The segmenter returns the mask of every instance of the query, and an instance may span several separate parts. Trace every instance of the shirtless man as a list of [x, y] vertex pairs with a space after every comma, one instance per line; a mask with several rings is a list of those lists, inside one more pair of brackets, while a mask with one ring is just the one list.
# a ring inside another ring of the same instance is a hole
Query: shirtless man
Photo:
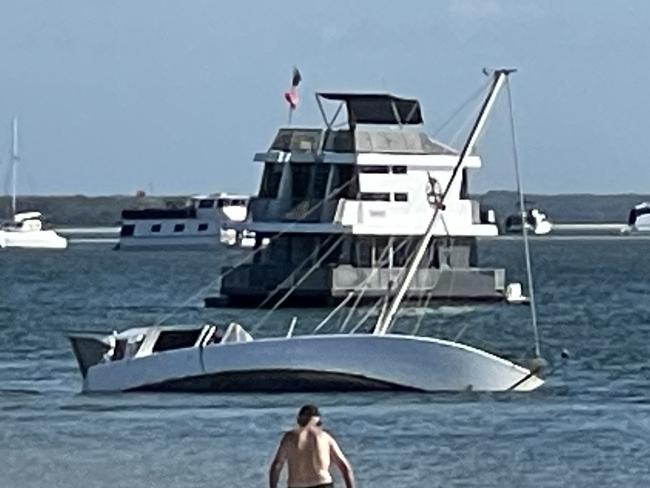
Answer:
[[332, 477], [329, 471], [331, 461], [340, 470], [347, 488], [354, 488], [355, 484], [352, 469], [334, 438], [320, 427], [320, 414], [317, 407], [312, 405], [305, 405], [300, 409], [297, 419], [297, 426], [283, 436], [269, 471], [269, 482], [270, 488], [276, 488], [284, 463], [288, 463], [288, 478], [287, 483], [289, 488], [329, 488], [333, 487]]

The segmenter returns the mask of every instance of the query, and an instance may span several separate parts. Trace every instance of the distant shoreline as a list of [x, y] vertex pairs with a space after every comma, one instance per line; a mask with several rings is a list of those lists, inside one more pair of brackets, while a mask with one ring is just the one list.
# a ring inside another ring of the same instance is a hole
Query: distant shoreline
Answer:
[[[43, 213], [48, 221], [55, 226], [82, 227], [98, 227], [119, 225], [122, 210], [152, 207], [164, 207], [168, 205], [182, 206], [190, 195], [150, 196], [134, 196], [118, 195], [96, 196], [72, 195], [56, 195], [50, 196], [33, 195], [19, 197], [18, 206], [19, 211], [37, 210]], [[552, 222], [563, 223], [626, 223], [629, 210], [635, 205], [643, 201], [650, 201], [650, 195], [628, 193], [624, 194], [601, 195], [595, 194], [564, 194], [548, 195], [532, 194], [526, 196], [528, 206], [539, 208], [545, 211]], [[509, 215], [517, 212], [517, 193], [510, 191], [491, 191], [476, 197], [480, 202], [483, 209], [490, 208], [494, 210], [500, 223]], [[5, 218], [10, 216], [10, 196], [0, 196], [0, 217]]]

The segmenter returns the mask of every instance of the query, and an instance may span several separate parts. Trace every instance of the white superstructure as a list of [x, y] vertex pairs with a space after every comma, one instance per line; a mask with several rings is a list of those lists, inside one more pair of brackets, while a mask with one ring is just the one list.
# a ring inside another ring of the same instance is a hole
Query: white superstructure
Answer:
[[235, 245], [241, 241], [242, 234], [231, 230], [224, 230], [222, 225], [245, 220], [247, 213], [248, 197], [241, 195], [221, 194], [195, 196], [190, 198], [183, 208], [151, 208], [139, 210], [123, 210], [122, 215], [122, 225], [120, 231], [119, 249], [208, 249], [217, 248], [220, 244]]
[[[460, 151], [427, 136], [423, 127], [423, 118], [419, 101], [380, 93], [319, 93], [316, 97], [325, 122], [325, 128], [288, 127], [280, 129], [267, 151], [255, 154], [255, 160], [264, 164], [258, 195], [250, 199], [248, 220], [230, 227], [271, 241], [266, 249], [235, 269], [224, 269], [219, 298], [213, 304], [221, 305], [224, 300], [235, 306], [253, 306], [265, 302], [270, 290], [289, 291], [308, 271], [310, 275], [292, 294], [285, 304], [298, 306], [327, 304], [338, 300], [366, 282], [368, 297], [382, 296], [393, 279], [406, 265], [406, 261], [426, 230], [442, 191], [451, 180]], [[469, 173], [481, 167], [481, 157], [471, 152], [465, 158], [448, 192], [444, 207], [435, 223], [434, 235], [410, 295], [445, 300], [499, 300], [505, 298], [505, 270], [478, 268], [477, 236], [497, 236], [498, 229], [492, 212], [484, 212], [469, 194]], [[338, 105], [330, 118], [324, 109], [327, 102]], [[347, 112], [347, 124], [337, 123], [337, 115]]]

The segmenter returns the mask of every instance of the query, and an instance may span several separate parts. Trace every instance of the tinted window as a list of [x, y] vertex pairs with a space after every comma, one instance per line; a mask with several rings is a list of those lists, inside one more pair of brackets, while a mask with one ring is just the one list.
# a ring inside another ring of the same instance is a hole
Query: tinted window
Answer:
[[182, 348], [192, 347], [196, 342], [201, 332], [201, 328], [194, 330], [182, 330], [161, 332], [153, 348], [153, 352], [159, 352]]
[[313, 189], [313, 198], [323, 198], [326, 193], [327, 184], [329, 173], [329, 165], [321, 163], [315, 166], [314, 174]]
[[198, 232], [207, 231], [208, 227], [208, 224], [206, 223], [202, 223], [198, 225]]
[[404, 202], [408, 200], [408, 194], [406, 193], [395, 193], [394, 196], [394, 200], [397, 201]]
[[201, 200], [199, 203], [199, 208], [212, 208], [214, 205], [214, 200], [212, 199], [208, 199], [204, 200]]
[[359, 199], [365, 201], [390, 201], [390, 194], [388, 193], [361, 193]]
[[313, 167], [311, 164], [292, 164], [290, 165], [292, 181], [291, 187], [292, 191], [292, 198], [297, 199], [306, 197], [308, 191], [310, 178]]
[[406, 174], [407, 172], [407, 167], [405, 166], [393, 166], [392, 168], [392, 172], [395, 174]]
[[389, 173], [389, 167], [387, 166], [370, 166], [360, 165], [359, 168], [360, 173], [379, 173], [384, 174]]
[[185, 228], [185, 225], [183, 224], [175, 224], [174, 228], [174, 232], [183, 232]]
[[135, 225], [123, 225], [120, 232], [120, 236], [132, 236], [134, 233]]
[[160, 232], [161, 230], [161, 224], [155, 224], [151, 226], [151, 232], [156, 233]]
[[266, 163], [264, 169], [259, 194], [260, 198], [277, 198], [282, 174], [282, 165], [279, 163]]
[[352, 199], [356, 198], [358, 190], [357, 178], [354, 165], [340, 165], [338, 164], [333, 166], [334, 173], [332, 178], [331, 199], [334, 200], [341, 198]]

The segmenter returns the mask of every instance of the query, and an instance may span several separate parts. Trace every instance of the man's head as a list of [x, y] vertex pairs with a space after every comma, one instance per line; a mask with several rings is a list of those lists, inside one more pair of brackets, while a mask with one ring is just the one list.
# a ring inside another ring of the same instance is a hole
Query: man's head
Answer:
[[315, 424], [319, 421], [320, 417], [320, 413], [318, 409], [315, 405], [308, 404], [301, 407], [298, 413], [297, 420], [298, 424], [303, 427], [309, 424], [311, 420]]

